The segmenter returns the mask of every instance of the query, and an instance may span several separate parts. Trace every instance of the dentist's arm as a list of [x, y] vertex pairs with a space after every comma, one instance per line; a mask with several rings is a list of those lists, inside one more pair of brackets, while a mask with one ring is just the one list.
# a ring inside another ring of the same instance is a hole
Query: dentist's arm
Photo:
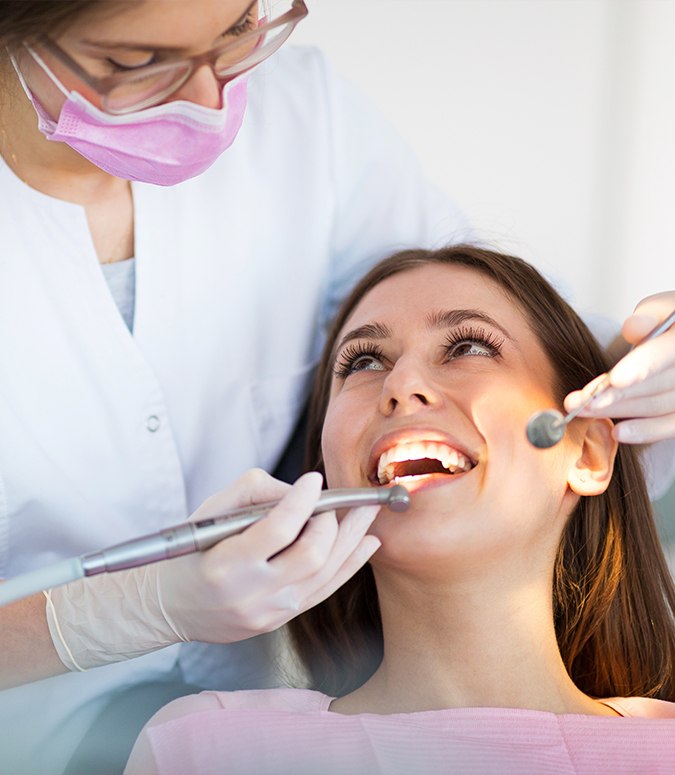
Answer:
[[232, 486], [204, 502], [192, 518], [215, 516], [227, 509], [282, 498], [266, 519], [206, 551], [128, 571], [91, 577], [51, 590], [45, 624], [45, 599], [41, 594], [7, 607], [0, 641], [2, 685], [10, 686], [63, 672], [64, 668], [79, 670], [126, 659], [184, 640], [228, 643], [273, 630], [328, 596], [365, 563], [380, 544], [375, 537], [365, 535], [378, 507], [352, 509], [339, 523], [333, 511], [310, 517], [322, 489], [319, 474], [307, 474], [291, 487], [256, 469], [245, 475]]
[[0, 690], [56, 675], [67, 670], [58, 655], [49, 632], [45, 611], [45, 596], [40, 593], [0, 608]]

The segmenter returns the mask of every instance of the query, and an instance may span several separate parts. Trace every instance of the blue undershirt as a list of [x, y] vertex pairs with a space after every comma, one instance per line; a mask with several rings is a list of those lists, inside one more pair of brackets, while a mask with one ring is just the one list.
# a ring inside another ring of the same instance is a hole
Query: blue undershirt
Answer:
[[133, 331], [135, 296], [135, 258], [124, 260], [101, 265], [102, 272], [108, 284], [110, 291], [124, 321], [130, 331]]

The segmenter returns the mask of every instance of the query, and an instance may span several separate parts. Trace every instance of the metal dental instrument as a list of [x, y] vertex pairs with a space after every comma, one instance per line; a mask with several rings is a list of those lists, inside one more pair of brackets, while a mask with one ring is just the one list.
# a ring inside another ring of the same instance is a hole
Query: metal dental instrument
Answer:
[[[563, 438], [567, 425], [584, 409], [589, 405], [594, 398], [606, 390], [610, 386], [611, 370], [598, 383], [590, 394], [576, 409], [565, 415], [555, 409], [544, 410], [533, 415], [528, 422], [526, 430], [527, 438], [533, 446], [543, 449], [552, 447]], [[631, 350], [662, 334], [675, 324], [675, 309], [666, 319], [652, 330], [639, 342]]]
[[[232, 510], [220, 516], [183, 523], [94, 552], [64, 560], [44, 568], [17, 576], [0, 584], [0, 607], [45, 589], [62, 585], [80, 578], [127, 569], [208, 549], [223, 539], [241, 532], [254, 523], [265, 517], [279, 501], [272, 501]], [[366, 488], [336, 489], [323, 491], [312, 513], [314, 515], [331, 510], [369, 505], [385, 505], [394, 512], [404, 512], [410, 504], [409, 492], [402, 486], [396, 485], [390, 488]]]

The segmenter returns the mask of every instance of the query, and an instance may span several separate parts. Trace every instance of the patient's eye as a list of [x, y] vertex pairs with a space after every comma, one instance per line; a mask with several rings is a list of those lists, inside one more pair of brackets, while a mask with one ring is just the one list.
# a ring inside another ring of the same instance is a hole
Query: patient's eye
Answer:
[[483, 328], [461, 327], [448, 333], [444, 345], [445, 356], [447, 361], [467, 356], [474, 357], [487, 357], [492, 358], [500, 356], [503, 342], [499, 337]]
[[373, 345], [352, 344], [345, 347], [333, 367], [333, 372], [337, 378], [344, 379], [348, 376], [357, 372], [364, 371], [381, 371], [385, 368], [383, 362], [384, 356], [381, 348]]

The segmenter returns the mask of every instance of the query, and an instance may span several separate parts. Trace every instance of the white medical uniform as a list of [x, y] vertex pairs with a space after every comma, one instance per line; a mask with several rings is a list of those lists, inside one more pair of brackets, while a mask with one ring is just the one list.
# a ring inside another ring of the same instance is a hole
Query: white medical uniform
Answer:
[[[133, 335], [125, 325], [102, 275], [82, 207], [31, 190], [0, 161], [0, 577], [8, 577], [184, 520], [205, 498], [254, 465], [273, 469], [297, 417], [321, 346], [320, 326], [366, 265], [399, 248], [422, 245], [435, 246], [469, 237], [462, 217], [445, 196], [427, 183], [402, 140], [346, 85], [335, 77], [315, 50], [286, 48], [251, 75], [245, 123], [232, 147], [203, 175], [169, 189], [134, 183], [136, 286]], [[111, 690], [170, 673], [182, 648], [185, 679], [220, 688], [269, 686], [272, 678], [265, 642], [252, 641], [229, 647], [181, 646], [84, 673], [71, 673], [0, 693], [0, 772], [58, 775]], [[218, 648], [221, 671], [203, 651]]]

